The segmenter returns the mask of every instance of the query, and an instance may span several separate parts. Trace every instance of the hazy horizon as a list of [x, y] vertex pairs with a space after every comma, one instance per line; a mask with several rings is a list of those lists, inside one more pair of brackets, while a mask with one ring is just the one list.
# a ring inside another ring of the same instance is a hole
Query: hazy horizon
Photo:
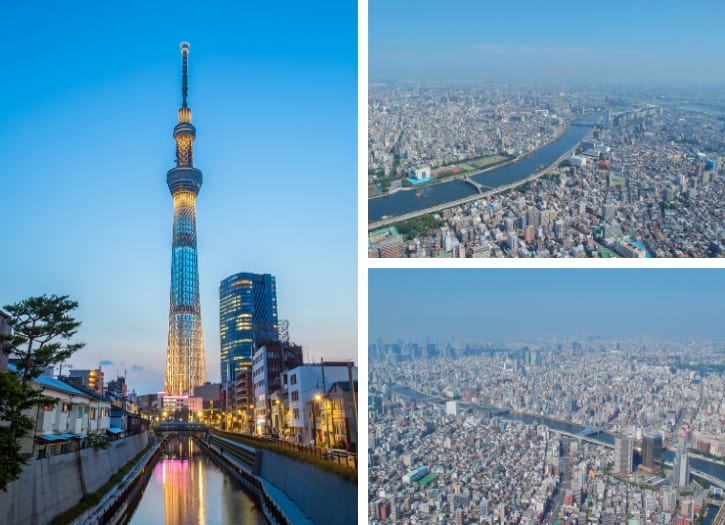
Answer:
[[725, 340], [725, 328], [722, 324], [721, 299], [725, 294], [725, 271], [718, 269], [644, 269], [373, 269], [369, 270], [368, 336], [371, 343], [379, 339], [450, 339], [489, 341], [584, 337], [597, 335], [606, 338], [640, 338], [679, 340]]
[[704, 1], [691, 2], [685, 7], [681, 2], [667, 1], [654, 4], [642, 1], [616, 1], [601, 5], [567, 1], [554, 4], [523, 0], [484, 3], [469, 1], [446, 4], [426, 0], [413, 4], [397, 1], [385, 3], [376, 0], [369, 2], [369, 77], [370, 81], [433, 80], [555, 81], [608, 82], [632, 85], [703, 85], [725, 87], [725, 71], [717, 67], [719, 54], [725, 47], [725, 37], [720, 27], [725, 19], [725, 5]]

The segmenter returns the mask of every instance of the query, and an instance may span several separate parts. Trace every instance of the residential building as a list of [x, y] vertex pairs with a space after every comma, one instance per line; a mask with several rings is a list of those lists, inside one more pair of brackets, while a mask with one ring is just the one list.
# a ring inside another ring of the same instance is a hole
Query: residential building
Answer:
[[327, 399], [325, 405], [325, 425], [331, 433], [331, 447], [336, 448], [342, 448], [352, 451], [357, 451], [357, 399], [358, 385], [357, 380], [353, 382], [353, 392], [349, 380], [335, 382], [327, 392]]
[[268, 433], [271, 426], [271, 402], [270, 395], [280, 390], [282, 386], [282, 371], [293, 369], [303, 364], [303, 350], [301, 346], [284, 343], [270, 343], [260, 347], [254, 354], [252, 369], [252, 378], [254, 391], [255, 421], [256, 433], [263, 434]]
[[[105, 437], [110, 426], [110, 402], [92, 390], [77, 388], [53, 377], [42, 375], [33, 380], [47, 401], [44, 405], [26, 411], [26, 415], [35, 420], [34, 432], [21, 440], [21, 451], [36, 457], [44, 457], [82, 448], [86, 443], [90, 435]], [[15, 366], [9, 365], [9, 371], [16, 372]]]
[[70, 369], [68, 373], [68, 382], [73, 384], [78, 385], [92, 389], [100, 394], [104, 394], [104, 373], [99, 365], [99, 369], [88, 370]]
[[321, 418], [324, 408], [323, 399], [328, 390], [327, 385], [349, 380], [351, 374], [355, 381], [357, 377], [357, 368], [350, 363], [348, 364], [335, 362], [334, 366], [328, 363], [318, 364], [306, 364], [290, 370], [286, 374], [287, 382], [289, 413], [289, 440], [302, 443], [325, 443], [330, 434], [325, 431], [323, 423], [318, 424], [317, 420]]

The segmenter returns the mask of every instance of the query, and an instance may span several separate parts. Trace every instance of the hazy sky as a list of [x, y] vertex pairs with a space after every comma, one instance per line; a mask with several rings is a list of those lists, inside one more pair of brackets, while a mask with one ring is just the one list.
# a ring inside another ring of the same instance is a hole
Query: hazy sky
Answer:
[[205, 177], [197, 203], [198, 247], [202, 311], [208, 377], [219, 380], [218, 284], [224, 278], [241, 270], [276, 275], [280, 318], [289, 320], [292, 339], [304, 347], [306, 357], [357, 358], [356, 228], [357, 112], [357, 7], [348, 2], [315, 6], [308, 3], [220, 2], [127, 2], [122, 5], [102, 2], [5, 2], [0, 22], [2, 57], [0, 91], [0, 144], [3, 152], [0, 191], [0, 306], [43, 293], [67, 294], [81, 303], [76, 315], [83, 323], [77, 338], [88, 345], [71, 360], [76, 368], [90, 368], [105, 360], [106, 377], [128, 370], [129, 386], [142, 393], [162, 389], [167, 338], [172, 228], [172, 200], [165, 181], [166, 171], [174, 166], [175, 146], [172, 134], [180, 104], [180, 42], [189, 40], [189, 102], [197, 132], [193, 159]]
[[369, 80], [479, 80], [570, 81], [655, 84], [666, 83], [684, 84], [705, 82], [725, 85], [725, 69], [719, 66], [725, 47], [725, 4], [715, 0], [663, 0], [655, 2], [647, 0], [617, 0], [602, 2], [571, 0], [548, 2], [537, 0], [482, 1], [470, 0], [443, 2], [436, 0], [369, 0]]
[[586, 336], [591, 335], [633, 337], [642, 336], [672, 338], [725, 338], [721, 300], [725, 295], [725, 269], [647, 269], [409, 269], [405, 270], [369, 269], [369, 340], [407, 338], [468, 338], [472, 340], [513, 340], [557, 336]]

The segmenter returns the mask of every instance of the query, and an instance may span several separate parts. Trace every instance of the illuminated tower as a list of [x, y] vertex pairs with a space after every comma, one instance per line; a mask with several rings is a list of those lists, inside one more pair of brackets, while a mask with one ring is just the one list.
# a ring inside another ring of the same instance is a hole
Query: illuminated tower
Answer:
[[167, 172], [167, 183], [173, 199], [174, 208], [170, 298], [168, 343], [165, 379], [165, 392], [170, 395], [192, 395], [194, 386], [203, 384], [206, 380], [205, 362], [199, 294], [196, 236], [195, 202], [202, 183], [202, 172], [193, 167], [192, 145], [197, 131], [191, 123], [191, 110], [187, 106], [187, 69], [188, 43], [182, 43], [182, 105], [178, 112], [178, 123], [174, 129], [173, 135], [176, 142], [176, 166]]

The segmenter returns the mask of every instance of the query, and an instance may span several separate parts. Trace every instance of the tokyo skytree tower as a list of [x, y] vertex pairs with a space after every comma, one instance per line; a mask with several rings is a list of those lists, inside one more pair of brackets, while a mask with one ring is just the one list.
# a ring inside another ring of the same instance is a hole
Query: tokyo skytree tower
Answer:
[[187, 104], [187, 62], [189, 43], [181, 43], [182, 63], [182, 105], [178, 112], [178, 123], [174, 129], [173, 135], [176, 142], [176, 166], [167, 172], [167, 183], [173, 199], [174, 210], [170, 298], [167, 357], [165, 375], [165, 392], [169, 395], [192, 395], [194, 387], [203, 384], [206, 380], [205, 360], [200, 306], [196, 235], [195, 202], [202, 183], [202, 172], [193, 166], [193, 152], [192, 145], [197, 131], [191, 123], [191, 111]]

